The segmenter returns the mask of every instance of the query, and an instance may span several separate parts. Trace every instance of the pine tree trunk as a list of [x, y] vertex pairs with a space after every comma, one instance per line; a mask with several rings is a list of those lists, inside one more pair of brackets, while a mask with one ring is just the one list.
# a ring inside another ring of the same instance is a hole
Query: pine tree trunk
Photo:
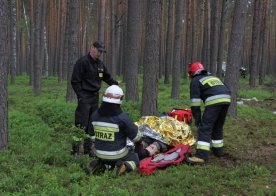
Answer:
[[259, 41], [260, 23], [259, 17], [260, 13], [259, 8], [260, 4], [260, 0], [255, 0], [254, 3], [254, 14], [253, 18], [252, 37], [251, 51], [250, 64], [250, 70], [249, 83], [251, 87], [255, 87], [256, 86], [257, 70], [257, 62], [259, 46]]
[[110, 59], [110, 67], [111, 69], [109, 70], [111, 75], [115, 80], [116, 77], [117, 68], [116, 66], [117, 62], [116, 64], [116, 26], [115, 22], [116, 23], [115, 19], [116, 13], [115, 5], [116, 1], [115, 0], [111, 0], [110, 5], [111, 3], [111, 27], [110, 38], [111, 42]]
[[103, 44], [104, 42], [104, 37], [105, 33], [104, 35], [105, 29], [104, 30], [105, 24], [105, 0], [101, 0], [99, 3], [99, 11], [100, 9], [99, 14], [98, 29], [98, 41], [102, 42]]
[[0, 23], [0, 93], [0, 145], [0, 150], [4, 150], [8, 148], [8, 76], [7, 72], [8, 68], [7, 66], [8, 50], [6, 50], [7, 46], [8, 32], [8, 4], [7, 0], [0, 0], [0, 14], [1, 18]]
[[68, 49], [69, 41], [69, 26], [70, 28], [69, 13], [70, 2], [71, 1], [67, 0], [66, 11], [66, 22], [65, 27], [64, 44], [63, 57], [62, 65], [63, 69], [62, 74], [63, 72], [63, 79], [67, 79], [66, 78], [70, 80], [71, 79], [71, 75], [69, 78], [67, 78], [68, 70], [68, 60], [69, 56], [68, 58], [69, 48]]
[[34, 83], [34, 28], [35, 30], [34, 23], [34, 15], [33, 6], [34, 8], [33, 4], [34, 0], [30, 0], [29, 11], [30, 24], [29, 22], [30, 29], [29, 27], [30, 33], [29, 44], [30, 50], [28, 54], [28, 62], [27, 67], [28, 65], [29, 81], [29, 85], [33, 85]]
[[262, 85], [264, 84], [265, 76], [265, 71], [267, 60], [266, 62], [267, 54], [267, 33], [268, 29], [267, 25], [268, 17], [268, 12], [269, 0], [264, 0], [262, 1], [263, 5], [263, 9], [262, 13], [263, 13], [261, 25], [261, 45], [262, 51], [260, 67], [259, 82], [260, 85]]
[[213, 1], [212, 11], [213, 13], [212, 17], [211, 42], [210, 41], [211, 46], [210, 69], [209, 69], [211, 73], [216, 74], [217, 72], [217, 62], [218, 44], [218, 30], [219, 24], [218, 26], [219, 19], [218, 21], [219, 9], [219, 5], [220, 1]]
[[206, 0], [204, 6], [204, 30], [203, 41], [202, 54], [201, 56], [203, 65], [205, 65], [205, 68], [209, 69], [210, 61], [210, 1], [208, 0]]
[[159, 29], [160, 25], [160, 0], [148, 0], [148, 9], [146, 26], [145, 39], [144, 62], [143, 84], [142, 105], [141, 114], [145, 116], [150, 115], [156, 115], [158, 110], [157, 109], [158, 85], [159, 52], [160, 42], [160, 33]]
[[174, 1], [169, 1], [168, 14], [168, 22], [167, 33], [166, 50], [165, 67], [165, 73], [164, 80], [164, 84], [169, 84], [170, 81], [170, 77], [172, 65], [173, 40], [173, 15], [172, 17], [173, 11], [173, 5]]
[[77, 49], [78, 43], [78, 32], [79, 32], [78, 28], [75, 28], [78, 26], [77, 19], [78, 18], [77, 13], [79, 2], [78, 0], [70, 0], [69, 11], [67, 14], [69, 14], [69, 36], [70, 34], [69, 44], [68, 48], [70, 48], [68, 56], [68, 64], [67, 87], [67, 91], [66, 100], [69, 101], [73, 101], [75, 98], [75, 94], [71, 85], [71, 76], [73, 71], [73, 67], [78, 57], [78, 47]]
[[173, 74], [172, 82], [172, 86], [171, 97], [175, 99], [179, 98], [180, 92], [180, 74], [181, 60], [180, 56], [181, 52], [181, 45], [182, 29], [183, 24], [182, 26], [183, 13], [184, 3], [182, 0], [177, 0], [176, 3], [176, 14], [175, 31], [174, 40], [173, 59], [173, 63], [172, 76]]
[[190, 40], [191, 34], [191, 27], [190, 29], [191, 23], [191, 0], [187, 0], [189, 1], [186, 1], [186, 21], [185, 25], [186, 27], [185, 48], [185, 54], [184, 65], [187, 66], [190, 62], [191, 64], [191, 38]]
[[217, 65], [217, 76], [221, 78], [222, 76], [222, 65], [223, 61], [224, 47], [224, 36], [226, 21], [226, 12], [227, 0], [223, 0], [222, 6], [221, 17], [220, 27], [219, 36], [218, 50]]
[[11, 84], [14, 84], [15, 82], [16, 72], [17, 58], [16, 47], [17, 37], [16, 32], [17, 34], [16, 25], [16, 4], [15, 0], [10, 0], [10, 14], [11, 12], [10, 18], [11, 16], [10, 20], [11, 36], [10, 34], [11, 40], [11, 44], [10, 42], [11, 48], [11, 62], [10, 66]]
[[[197, 22], [198, 24], [197, 17], [197, 11], [195, 10], [197, 6], [197, 2], [193, 0], [191, 3], [191, 23], [192, 21], [191, 28], [191, 62], [193, 62], [197, 60], [196, 58], [197, 54], [197, 43], [198, 39], [197, 28]], [[186, 64], [185, 66], [187, 66]]]
[[41, 47], [40, 37], [41, 19], [41, 0], [35, 0], [35, 15], [34, 22], [35, 20], [34, 26], [35, 24], [34, 39], [34, 92], [36, 96], [40, 95], [41, 93], [41, 55], [40, 51]]
[[227, 61], [228, 63], [226, 71], [225, 83], [229, 88], [231, 92], [231, 104], [229, 110], [230, 114], [234, 117], [238, 116], [237, 115], [237, 92], [238, 88], [239, 72], [239, 68], [241, 63], [243, 42], [244, 36], [246, 18], [247, 6], [247, 1], [241, 0], [236, 0], [235, 5], [231, 32], [229, 50], [228, 60]]
[[136, 0], [128, 0], [128, 12], [127, 29], [126, 50], [126, 65], [127, 65], [125, 78], [126, 86], [126, 100], [137, 101], [138, 101], [139, 97], [138, 90], [138, 53], [139, 55], [138, 41], [137, 43], [138, 38], [139, 22], [140, 2]]

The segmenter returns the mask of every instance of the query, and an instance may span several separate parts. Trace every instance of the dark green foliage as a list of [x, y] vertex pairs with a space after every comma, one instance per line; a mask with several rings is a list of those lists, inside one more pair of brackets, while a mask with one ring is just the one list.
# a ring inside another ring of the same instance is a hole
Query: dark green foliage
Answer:
[[[239, 118], [235, 119], [228, 118], [225, 125], [225, 149], [227, 156], [221, 160], [211, 155], [208, 166], [197, 166], [193, 167], [183, 164], [179, 166], [171, 166], [165, 170], [161, 170], [150, 176], [146, 176], [135, 173], [127, 174], [119, 178], [113, 178], [111, 174], [107, 172], [100, 176], [87, 176], [82, 168], [91, 160], [88, 156], [81, 155], [74, 157], [70, 155], [72, 136], [76, 135], [77, 130], [74, 126], [74, 114], [76, 103], [65, 103], [66, 84], [58, 84], [56, 78], [43, 79], [43, 91], [41, 96], [34, 98], [32, 90], [28, 85], [28, 77], [18, 77], [15, 85], [9, 85], [9, 149], [0, 153], [0, 195], [138, 195], [276, 195], [275, 182], [275, 114], [271, 113], [276, 103], [264, 108], [260, 101], [258, 104], [244, 105], [238, 107]], [[170, 86], [159, 83], [158, 109], [160, 113], [173, 108], [189, 108], [189, 88], [187, 80], [183, 80], [181, 87], [181, 93], [179, 101], [170, 99]], [[244, 84], [239, 92], [239, 97], [250, 98], [252, 94], [260, 100], [275, 97], [275, 90], [263, 88], [255, 90], [244, 88]], [[140, 103], [124, 102], [122, 106], [125, 111], [129, 113], [134, 121], [140, 118]], [[196, 128], [192, 126], [193, 132], [196, 133]]]

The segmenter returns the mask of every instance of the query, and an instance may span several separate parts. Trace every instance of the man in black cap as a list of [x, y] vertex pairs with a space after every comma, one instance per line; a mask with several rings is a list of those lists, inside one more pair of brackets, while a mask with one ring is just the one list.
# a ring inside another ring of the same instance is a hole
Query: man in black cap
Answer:
[[[106, 82], [109, 85], [118, 85], [118, 82], [114, 80], [108, 72], [103, 62], [99, 59], [103, 52], [106, 52], [104, 45], [100, 42], [97, 41], [92, 44], [90, 48], [90, 52], [86, 55], [78, 59], [74, 67], [71, 80], [71, 84], [77, 96], [78, 100], [78, 105], [75, 112], [75, 125], [85, 130], [86, 134], [87, 132], [88, 122], [92, 113], [98, 109], [99, 99], [99, 89], [100, 91], [102, 81]], [[90, 138], [84, 140], [84, 154], [92, 155], [92, 143]], [[72, 154], [79, 154], [79, 146], [76, 147], [73, 143], [73, 149]]]

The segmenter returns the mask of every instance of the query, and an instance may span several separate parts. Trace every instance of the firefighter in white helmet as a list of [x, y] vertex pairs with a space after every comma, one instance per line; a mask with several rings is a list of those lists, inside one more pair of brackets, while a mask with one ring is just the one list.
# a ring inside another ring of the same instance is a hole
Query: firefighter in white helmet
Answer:
[[103, 96], [103, 101], [99, 109], [93, 113], [90, 120], [88, 129], [91, 135], [93, 135], [95, 139], [95, 150], [97, 159], [93, 160], [88, 166], [87, 169], [88, 173], [92, 174], [96, 173], [105, 169], [105, 165], [110, 165], [117, 168], [116, 174], [120, 175], [125, 172], [129, 172], [134, 170], [138, 167], [139, 161], [138, 155], [132, 151], [127, 148], [127, 137], [135, 143], [141, 140], [141, 134], [138, 130], [138, 127], [133, 123], [128, 114], [122, 111], [121, 106], [124, 94], [121, 88], [117, 85], [113, 85], [107, 88]]

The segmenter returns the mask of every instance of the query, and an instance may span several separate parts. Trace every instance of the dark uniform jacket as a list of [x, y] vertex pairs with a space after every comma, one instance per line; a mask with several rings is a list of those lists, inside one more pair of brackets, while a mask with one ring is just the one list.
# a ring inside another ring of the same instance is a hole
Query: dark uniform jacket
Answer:
[[121, 110], [115, 115], [105, 115], [106, 113], [105, 111], [101, 111], [102, 107], [100, 109], [93, 113], [91, 119], [90, 123], [93, 125], [92, 130], [92, 135], [95, 135], [95, 140], [96, 156], [101, 159], [112, 160], [119, 159], [127, 155], [128, 153], [127, 143], [126, 142], [128, 138], [134, 142], [138, 142], [141, 138], [141, 134], [138, 130], [138, 127], [132, 122], [127, 113], [122, 112]]
[[102, 80], [106, 82], [109, 85], [118, 85], [118, 82], [112, 79], [106, 68], [103, 63], [100, 59], [95, 60], [91, 57], [89, 53], [87, 55], [80, 58], [75, 64], [71, 80], [71, 84], [78, 98], [87, 98], [92, 96], [98, 92], [101, 86]]
[[191, 107], [193, 115], [195, 119], [195, 123], [197, 126], [200, 122], [201, 116], [201, 109], [200, 111], [201, 102], [203, 102], [205, 106], [206, 107], [214, 105], [227, 104], [229, 105], [231, 101], [230, 92], [230, 90], [222, 83], [220, 79], [214, 76], [209, 75], [205, 74], [198, 74], [200, 75], [195, 75], [192, 79], [190, 85], [190, 93]]

